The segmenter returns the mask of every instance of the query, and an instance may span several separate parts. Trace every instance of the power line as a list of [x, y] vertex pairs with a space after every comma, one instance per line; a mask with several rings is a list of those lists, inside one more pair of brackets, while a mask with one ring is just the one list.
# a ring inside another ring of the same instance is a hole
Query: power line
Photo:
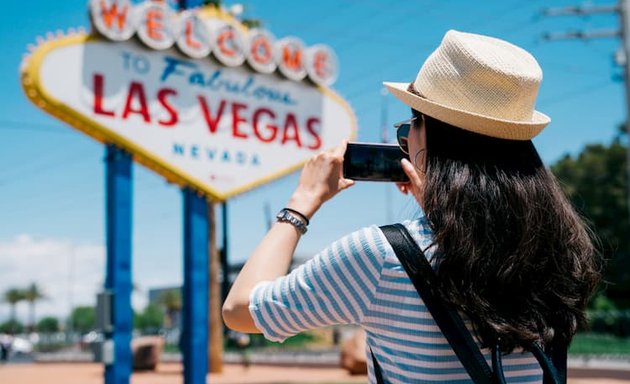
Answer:
[[[45, 158], [34, 158], [35, 162], [25, 163], [27, 164], [21, 163], [22, 167], [16, 166], [12, 166], [7, 170], [10, 172], [0, 175], [0, 185], [14, 182], [36, 175], [64, 166], [80, 164], [87, 164], [79, 160], [85, 159], [85, 155], [81, 152], [78, 156], [76, 152], [73, 152], [70, 156], [56, 157], [58, 158], [48, 156]], [[62, 153], [65, 155], [68, 153]]]
[[22, 130], [37, 131], [51, 133], [61, 133], [65, 134], [76, 133], [72, 130], [68, 129], [60, 130], [64, 127], [60, 125], [47, 124], [34, 122], [21, 121], [9, 120], [0, 120], [0, 130]]
[[[592, 31], [586, 30], [571, 31], [560, 33], [548, 33], [544, 35], [545, 39], [549, 41], [574, 39], [585, 40], [614, 37], [621, 39], [622, 47], [617, 55], [618, 63], [624, 67], [624, 82], [626, 94], [626, 120], [625, 124], [628, 137], [630, 137], [630, 0], [620, 0], [617, 4], [613, 5], [583, 6], [572, 6], [546, 9], [543, 13], [547, 16], [566, 16], [600, 14], [617, 14], [620, 19], [620, 27]], [[630, 216], [630, 145], [628, 145], [626, 151], [626, 167], [628, 210]]]
[[466, 27], [470, 29], [482, 25], [488, 26], [488, 20], [492, 20], [497, 21], [503, 19], [506, 15], [522, 9], [528, 6], [531, 6], [532, 1], [527, 1], [517, 0], [512, 3], [507, 7], [496, 13], [487, 17], [477, 19]]
[[582, 96], [589, 93], [608, 87], [615, 84], [609, 80], [608, 80], [586, 85], [587, 86], [582, 87], [565, 92], [558, 95], [551, 96], [540, 100], [539, 103], [541, 107], [549, 107], [549, 106], [565, 102], [574, 98], [578, 96]]
[[[355, 75], [346, 82], [352, 84], [356, 81], [361, 81], [365, 84], [355, 89], [350, 88], [352, 91], [343, 95], [348, 99], [355, 102], [359, 99], [371, 94], [367, 91], [374, 87], [378, 83], [380, 89], [380, 80], [372, 82], [366, 81], [365, 76], [368, 74], [373, 78], [377, 76], [381, 77], [384, 72], [409, 64], [409, 60], [396, 60], [393, 65], [389, 64], [392, 59], [388, 57], [384, 57], [383, 65], [380, 65], [381, 70], [375, 71], [370, 67], [360, 73]], [[465, 29], [469, 29], [479, 24], [482, 19], [486, 26], [493, 23], [486, 20], [491, 20], [495, 22], [502, 19], [505, 15], [522, 9], [523, 7], [531, 5], [531, 2], [520, 1], [511, 2], [509, 6], [498, 11], [490, 15], [479, 18], [475, 18], [473, 22], [465, 26]], [[424, 48], [431, 49], [435, 46], [426, 44], [418, 45], [414, 44], [414, 48]], [[433, 12], [439, 7], [434, 7], [428, 12]], [[409, 15], [405, 16], [410, 20], [415, 20]], [[392, 40], [388, 44], [399, 44]], [[365, 40], [371, 42], [374, 40]], [[374, 102], [370, 104], [376, 104]], [[362, 108], [362, 110], [367, 108]]]

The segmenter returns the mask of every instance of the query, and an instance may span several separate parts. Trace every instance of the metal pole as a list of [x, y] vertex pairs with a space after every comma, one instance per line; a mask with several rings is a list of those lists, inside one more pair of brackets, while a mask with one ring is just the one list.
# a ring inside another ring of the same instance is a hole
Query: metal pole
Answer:
[[75, 254], [75, 250], [73, 245], [69, 254], [69, 260], [68, 271], [69, 271], [68, 278], [68, 313], [69, 319], [67, 323], [66, 335], [67, 341], [72, 343], [73, 325], [72, 316], [74, 308], [73, 292], [74, 286], [74, 274]]
[[208, 285], [209, 281], [208, 274], [209, 263], [208, 252], [209, 227], [208, 222], [208, 205], [204, 197], [199, 195], [193, 190], [187, 188], [183, 190], [184, 210], [184, 272], [182, 333], [181, 340], [184, 368], [184, 384], [205, 384], [208, 367], [208, 312], [209, 298]]
[[222, 243], [221, 258], [222, 280], [222, 302], [224, 302], [230, 287], [230, 267], [228, 259], [228, 206], [227, 202], [222, 202]]
[[105, 289], [113, 292], [112, 315], [113, 331], [106, 335], [106, 345], [113, 343], [113, 359], [105, 360], [105, 384], [122, 384], [129, 383], [132, 367], [132, 360], [131, 343], [133, 323], [133, 316], [131, 302], [132, 284], [131, 280], [132, 220], [132, 158], [129, 153], [113, 145], [106, 145], [106, 214], [107, 266], [105, 284]]
[[183, 10], [196, 7], [203, 5], [203, 0], [178, 0], [180, 10]]
[[209, 248], [210, 260], [208, 272], [209, 277], [210, 306], [208, 327], [210, 341], [208, 350], [209, 356], [209, 369], [210, 373], [223, 373], [223, 323], [221, 315], [221, 309], [222, 303], [220, 279], [220, 256], [217, 248], [215, 207], [214, 203], [208, 201], [208, 219], [211, 229], [209, 232]]
[[[209, 269], [208, 245], [209, 231], [215, 229], [209, 227], [208, 218], [208, 204], [204, 197], [196, 194], [193, 190], [187, 188], [183, 190], [184, 202], [184, 277], [181, 344], [184, 368], [184, 384], [205, 384], [208, 370], [208, 357], [209, 281], [208, 273]], [[178, 0], [180, 10], [197, 7], [203, 4], [203, 0]]]
[[630, 12], [630, 0], [621, 0], [620, 9], [621, 7], [622, 40], [623, 50], [625, 55], [624, 66], [624, 79], [626, 95], [626, 122], [625, 122], [627, 137], [626, 160], [626, 173], [628, 214], [630, 215]]

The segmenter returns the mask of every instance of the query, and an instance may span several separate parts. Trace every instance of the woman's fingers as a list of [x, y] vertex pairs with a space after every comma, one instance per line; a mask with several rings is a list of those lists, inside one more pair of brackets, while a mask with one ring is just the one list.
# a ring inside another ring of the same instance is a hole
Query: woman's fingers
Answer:
[[410, 182], [417, 186], [421, 185], [421, 180], [415, 168], [408, 159], [402, 159], [401, 162], [403, 170], [410, 180]]
[[338, 157], [342, 159], [343, 159], [347, 146], [348, 141], [347, 140], [343, 140], [341, 144], [334, 149], [333, 153]]
[[406, 182], [395, 182], [396, 186], [399, 190], [402, 193], [406, 195], [407, 195], [409, 191], [409, 187], [410, 183]]
[[303, 168], [297, 190], [299, 196], [309, 196], [316, 201], [318, 205], [328, 200], [334, 196], [339, 192], [354, 185], [354, 181], [343, 177], [343, 157], [346, 150], [347, 142], [344, 140], [340, 145], [334, 148], [320, 153], [312, 157]]

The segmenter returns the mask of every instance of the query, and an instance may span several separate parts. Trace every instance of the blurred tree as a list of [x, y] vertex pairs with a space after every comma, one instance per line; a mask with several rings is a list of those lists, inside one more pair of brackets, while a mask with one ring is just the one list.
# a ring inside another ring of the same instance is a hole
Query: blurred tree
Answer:
[[29, 303], [29, 323], [27, 327], [32, 332], [35, 328], [36, 323], [35, 310], [36, 302], [46, 298], [44, 294], [37, 285], [36, 283], [32, 283], [28, 288], [23, 291], [24, 296], [24, 300]]
[[222, 5], [222, 0], [204, 0], [202, 3], [203, 6], [206, 6], [210, 5], [215, 7], [218, 8]]
[[597, 311], [604, 311], [608, 312], [617, 310], [617, 308], [613, 301], [600, 292], [593, 298], [591, 302], [591, 306], [592, 310]]
[[621, 308], [630, 308], [630, 221], [628, 212], [626, 162], [626, 146], [623, 142], [623, 131], [608, 145], [595, 144], [587, 145], [577, 157], [566, 155], [551, 167], [552, 172], [558, 177], [565, 191], [578, 211], [591, 221], [594, 230], [601, 242], [601, 249], [607, 262], [604, 273], [605, 295]]
[[181, 293], [179, 289], [172, 289], [165, 291], [160, 295], [156, 301], [157, 304], [163, 307], [167, 317], [167, 323], [164, 325], [169, 328], [174, 326], [177, 313], [181, 311], [182, 305]]
[[53, 317], [44, 317], [37, 323], [36, 330], [41, 333], [52, 333], [59, 332], [60, 330], [60, 326], [59, 321], [57, 318]]
[[262, 21], [258, 19], [244, 19], [240, 22], [244, 25], [249, 29], [258, 28], [262, 27]]
[[16, 305], [21, 301], [25, 300], [24, 291], [16, 288], [12, 288], [5, 291], [3, 299], [10, 305], [10, 321], [16, 321]]
[[139, 330], [143, 332], [154, 333], [158, 330], [163, 327], [164, 319], [164, 311], [157, 305], [153, 304], [149, 304], [142, 313], [136, 314], [134, 318], [134, 327]]
[[16, 320], [10, 320], [1, 324], [0, 325], [0, 332], [4, 333], [17, 334], [24, 332], [24, 328], [23, 324]]
[[95, 325], [95, 308], [90, 306], [80, 306], [74, 308], [70, 316], [71, 328], [75, 331], [83, 333], [86, 333], [94, 329]]

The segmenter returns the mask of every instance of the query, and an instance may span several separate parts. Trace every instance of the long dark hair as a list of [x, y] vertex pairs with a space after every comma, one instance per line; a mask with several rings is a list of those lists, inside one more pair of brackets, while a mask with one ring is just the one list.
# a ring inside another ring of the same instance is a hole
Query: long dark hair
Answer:
[[[439, 295], [469, 316], [485, 346], [494, 346], [500, 336], [501, 351], [508, 352], [520, 346], [526, 347], [533, 342], [541, 342], [547, 345], [568, 345], [579, 326], [585, 322], [585, 306], [600, 278], [600, 263], [591, 233], [562, 192], [555, 178], [544, 166], [531, 141], [502, 140], [465, 131], [424, 115], [426, 131], [426, 176], [423, 199], [423, 206], [437, 246], [435, 254], [439, 284]], [[420, 112], [414, 111], [415, 117], [421, 117]]]

